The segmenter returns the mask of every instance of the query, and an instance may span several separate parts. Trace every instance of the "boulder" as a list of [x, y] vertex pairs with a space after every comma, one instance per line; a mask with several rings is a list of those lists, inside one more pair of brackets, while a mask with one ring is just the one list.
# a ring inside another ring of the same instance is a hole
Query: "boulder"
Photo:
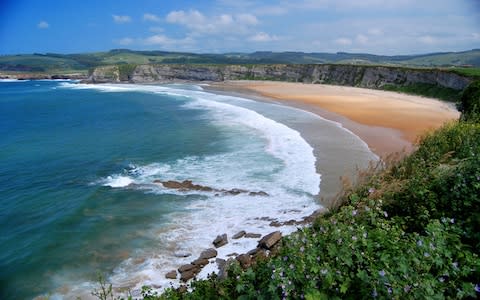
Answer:
[[186, 271], [182, 273], [181, 274], [180, 280], [184, 282], [186, 282], [194, 277], [196, 273], [192, 270], [188, 271]]
[[280, 231], [275, 231], [265, 236], [259, 241], [258, 246], [260, 248], [267, 249], [267, 250], [272, 248], [275, 244], [281, 240], [282, 236], [282, 235]]
[[215, 248], [210, 248], [206, 250], [205, 250], [201, 253], [199, 258], [202, 259], [208, 259], [216, 257], [218, 254], [217, 250], [213, 249]]
[[193, 270], [194, 269], [198, 268], [199, 267], [193, 264], [184, 264], [186, 265], [182, 265], [178, 270], [181, 274], [182, 273]]
[[238, 239], [244, 237], [246, 233], [243, 229], [242, 231], [240, 231], [234, 235], [233, 234], [232, 239]]
[[217, 248], [221, 247], [227, 244], [228, 243], [227, 234], [221, 234], [223, 235], [218, 235], [213, 242], [213, 245]]
[[188, 291], [187, 286], [183, 285], [181, 285], [181, 286], [177, 288], [177, 291], [180, 293], [186, 293]]
[[203, 267], [209, 263], [208, 259], [204, 258], [199, 258], [195, 260], [190, 263], [196, 266]]
[[246, 238], [257, 238], [261, 237], [261, 234], [253, 233], [247, 233], [243, 236]]
[[170, 279], [176, 279], [177, 277], [177, 271], [175, 270], [173, 270], [171, 271], [167, 273], [166, 272], [165, 278]]
[[183, 251], [178, 251], [174, 253], [174, 256], [177, 257], [181, 258], [183, 257], [187, 257], [191, 256], [191, 253], [190, 253]]
[[258, 191], [260, 192], [249, 192], [249, 196], [269, 196], [269, 194], [263, 191]]
[[240, 263], [240, 266], [244, 269], [246, 269], [251, 266], [252, 262], [250, 255], [246, 254], [242, 254], [237, 257], [236, 256], [236, 260]]

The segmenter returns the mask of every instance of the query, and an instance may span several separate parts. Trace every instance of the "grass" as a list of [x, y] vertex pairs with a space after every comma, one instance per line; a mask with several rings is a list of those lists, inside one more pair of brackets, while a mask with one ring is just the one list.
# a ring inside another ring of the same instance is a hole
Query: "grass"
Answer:
[[456, 102], [460, 95], [461, 95], [461, 91], [436, 85], [420, 83], [413, 84], [404, 86], [394, 85], [384, 85], [381, 89], [385, 90], [417, 95], [445, 100], [445, 101]]

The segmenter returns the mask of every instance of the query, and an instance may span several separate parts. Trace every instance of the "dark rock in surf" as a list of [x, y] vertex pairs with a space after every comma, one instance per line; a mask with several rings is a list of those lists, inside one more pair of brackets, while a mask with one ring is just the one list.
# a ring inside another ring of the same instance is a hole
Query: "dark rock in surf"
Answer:
[[239, 239], [245, 236], [246, 233], [243, 229], [242, 231], [240, 231], [234, 235], [233, 234], [232, 239]]
[[217, 250], [213, 249], [214, 248], [210, 248], [206, 250], [205, 250], [201, 253], [199, 258], [204, 259], [208, 259], [216, 257], [218, 254]]
[[282, 236], [281, 232], [279, 231], [275, 231], [265, 236], [259, 241], [258, 246], [259, 248], [263, 248], [268, 250], [270, 249], [277, 243], [281, 240]]
[[218, 235], [213, 242], [213, 245], [217, 248], [221, 247], [227, 244], [228, 243], [227, 234], [221, 234], [223, 235]]
[[173, 270], [171, 271], [167, 273], [166, 272], [165, 278], [170, 279], [176, 279], [177, 277], [177, 271], [175, 270]]

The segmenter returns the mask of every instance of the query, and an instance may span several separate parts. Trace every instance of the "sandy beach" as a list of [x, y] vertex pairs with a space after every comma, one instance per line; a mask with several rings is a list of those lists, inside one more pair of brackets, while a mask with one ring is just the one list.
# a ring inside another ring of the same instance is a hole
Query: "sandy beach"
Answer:
[[283, 103], [310, 111], [327, 119], [338, 122], [364, 140], [372, 151], [382, 157], [398, 152], [411, 151], [412, 147], [418, 136], [429, 130], [440, 127], [446, 121], [458, 119], [459, 113], [452, 104], [433, 99], [391, 92], [351, 87], [316, 84], [258, 81], [230, 81], [211, 85], [213, 89], [263, 96]]

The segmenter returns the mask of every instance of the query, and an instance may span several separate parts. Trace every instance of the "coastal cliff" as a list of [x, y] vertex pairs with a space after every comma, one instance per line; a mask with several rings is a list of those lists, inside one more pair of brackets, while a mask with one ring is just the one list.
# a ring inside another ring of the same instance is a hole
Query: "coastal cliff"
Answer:
[[95, 68], [86, 81], [91, 83], [120, 82], [143, 83], [168, 82], [177, 80], [192, 81], [256, 80], [268, 80], [309, 83], [321, 83], [369, 88], [402, 87], [420, 84], [450, 89], [461, 92], [473, 79], [447, 70], [435, 69], [419, 69], [381, 66], [368, 66], [324, 64], [320, 65], [314, 64], [302, 65], [294, 64], [256, 65], [179, 65], [161, 64], [159, 65], [139, 65], [126, 68], [121, 66], [106, 66]]

